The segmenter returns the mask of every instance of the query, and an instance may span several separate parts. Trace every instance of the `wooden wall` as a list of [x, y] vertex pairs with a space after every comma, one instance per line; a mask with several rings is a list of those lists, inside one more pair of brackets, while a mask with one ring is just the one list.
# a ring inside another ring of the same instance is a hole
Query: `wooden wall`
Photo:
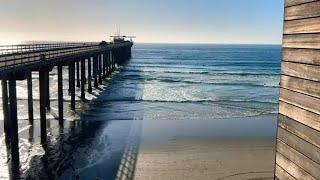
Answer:
[[279, 112], [277, 138], [277, 145], [275, 174], [277, 179], [320, 179], [320, 0], [285, 0], [284, 27], [282, 60], [281, 73], [281, 83], [279, 103]]

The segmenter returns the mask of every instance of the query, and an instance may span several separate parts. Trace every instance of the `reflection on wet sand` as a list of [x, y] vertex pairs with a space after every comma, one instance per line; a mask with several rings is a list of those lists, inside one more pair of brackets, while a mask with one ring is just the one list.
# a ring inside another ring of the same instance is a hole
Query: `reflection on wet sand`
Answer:
[[[54, 118], [47, 121], [48, 138], [46, 143], [41, 143], [40, 132], [40, 124], [39, 120], [35, 120], [33, 125], [29, 125], [27, 121], [19, 120], [19, 143], [20, 163], [12, 163], [9, 144], [5, 144], [5, 134], [2, 132], [1, 143], [1, 175], [0, 179], [34, 179], [38, 178], [43, 179], [69, 179], [73, 176], [78, 175], [83, 178], [92, 177], [115, 178], [118, 167], [120, 163], [124, 148], [132, 122], [131, 120], [125, 121], [100, 121], [89, 113], [84, 113], [82, 120], [69, 121], [65, 121], [64, 127], [60, 126]], [[110, 166], [107, 172], [100, 167]], [[94, 169], [100, 169], [100, 172], [95, 172]], [[101, 162], [97, 162], [98, 158]]]
[[140, 139], [142, 128], [142, 122], [140, 121], [135, 121], [131, 127], [130, 133], [128, 138], [128, 142], [126, 144], [125, 150], [123, 154], [119, 168], [117, 173], [116, 180], [132, 180], [134, 179], [138, 155], [139, 153]]

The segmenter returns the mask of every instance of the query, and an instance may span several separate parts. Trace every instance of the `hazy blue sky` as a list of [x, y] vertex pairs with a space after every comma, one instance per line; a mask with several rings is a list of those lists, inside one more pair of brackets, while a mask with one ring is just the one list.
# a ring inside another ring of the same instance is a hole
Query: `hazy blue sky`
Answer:
[[283, 8], [283, 0], [0, 0], [0, 20], [1, 24], [0, 33], [0, 43], [9, 43], [30, 40], [99, 41], [114, 33], [119, 27], [124, 34], [137, 36], [136, 42], [160, 42], [183, 43], [268, 43], [277, 44], [281, 43]]

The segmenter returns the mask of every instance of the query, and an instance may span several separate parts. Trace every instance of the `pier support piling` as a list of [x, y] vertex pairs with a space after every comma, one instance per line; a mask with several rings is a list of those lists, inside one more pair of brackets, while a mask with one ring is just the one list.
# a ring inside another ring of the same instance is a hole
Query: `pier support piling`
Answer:
[[46, 88], [47, 94], [46, 98], [47, 98], [46, 102], [46, 106], [47, 110], [50, 110], [50, 76], [49, 71], [46, 71], [45, 78], [46, 76], [46, 82], [45, 80], [46, 84]]
[[32, 124], [33, 124], [34, 119], [33, 106], [33, 99], [32, 84], [32, 73], [30, 72], [27, 78], [27, 85], [28, 101], [28, 115], [29, 123]]
[[108, 76], [111, 75], [110, 64], [110, 51], [108, 51], [107, 54], [107, 72]]
[[115, 55], [114, 51], [111, 51], [111, 71], [114, 72], [115, 68]]
[[77, 61], [76, 64], [76, 70], [77, 76], [76, 74], [77, 83], [76, 85], [79, 89], [80, 85], [80, 72], [79, 61]]
[[103, 73], [102, 77], [105, 78], [106, 78], [106, 68], [105, 70], [106, 66], [106, 53], [103, 53], [103, 57], [102, 62], [103, 66], [102, 64], [102, 75]]
[[88, 60], [88, 92], [91, 93], [92, 93], [92, 81], [91, 83], [92, 79], [91, 66], [91, 57], [89, 57]]
[[[86, 83], [87, 85], [86, 72], [84, 69], [83, 74], [84, 72], [84, 77], [85, 77], [83, 81], [85, 85]], [[83, 64], [84, 62], [84, 67], [86, 67], [86, 59], [85, 57]], [[82, 71], [80, 72], [82, 73]], [[82, 74], [81, 75], [82, 78]], [[81, 60], [81, 62], [82, 62], [82, 61]]]
[[98, 78], [99, 84], [102, 84], [102, 75], [101, 77], [102, 70], [101, 65], [102, 67], [102, 58], [101, 54], [99, 54], [98, 59]]
[[6, 138], [6, 142], [8, 143], [9, 141], [9, 137], [8, 132], [9, 134], [8, 125], [9, 118], [8, 105], [8, 84], [6, 79], [3, 79], [1, 83], [2, 85], [2, 100], [3, 110], [4, 126], [4, 130]]
[[39, 73], [39, 77], [40, 101], [40, 125], [41, 133], [40, 131], [41, 137], [41, 143], [46, 143], [47, 139], [46, 126], [46, 108], [47, 92], [46, 87], [47, 81], [46, 83], [47, 77], [48, 72], [44, 70], [40, 70]]
[[85, 59], [81, 59], [81, 100], [85, 100]]
[[74, 63], [70, 63], [69, 66], [70, 78], [69, 76], [70, 80], [69, 78], [70, 82], [70, 86], [69, 84], [71, 99], [71, 110], [75, 111], [75, 63], [73, 62]]
[[10, 139], [10, 143], [11, 159], [12, 167], [14, 168], [13, 172], [19, 172], [19, 155], [18, 136], [18, 126], [17, 111], [17, 107], [16, 88], [16, 80], [14, 79], [10, 79], [9, 82], [9, 110], [10, 114], [9, 127], [8, 126], [10, 133], [9, 132]]
[[98, 55], [95, 55], [93, 61], [93, 71], [94, 85], [95, 88], [98, 88], [98, 84], [97, 73], [98, 57]]
[[68, 86], [69, 84], [68, 89], [68, 95], [70, 95], [71, 91], [70, 93], [71, 86], [70, 88], [71, 81], [70, 83], [71, 77], [70, 79], [71, 74], [70, 67], [68, 64]]
[[64, 120], [63, 115], [63, 87], [62, 70], [62, 65], [58, 65], [57, 72], [58, 70], [58, 105], [59, 125], [62, 126], [63, 126], [63, 118]]

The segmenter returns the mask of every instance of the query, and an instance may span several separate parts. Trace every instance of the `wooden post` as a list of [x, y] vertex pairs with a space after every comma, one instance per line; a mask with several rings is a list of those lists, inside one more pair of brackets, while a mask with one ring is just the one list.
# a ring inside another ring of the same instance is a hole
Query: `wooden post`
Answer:
[[81, 100], [85, 100], [85, 82], [84, 84], [85, 78], [85, 59], [81, 59]]
[[59, 125], [63, 126], [63, 118], [64, 120], [63, 115], [63, 87], [62, 70], [62, 65], [58, 65], [57, 72], [58, 70], [58, 107], [59, 121]]
[[8, 105], [8, 84], [6, 79], [3, 79], [2, 82], [2, 101], [3, 109], [4, 125], [4, 130], [5, 134], [6, 138], [5, 136], [6, 143], [8, 143], [10, 138], [9, 134], [8, 125], [9, 118]]
[[79, 89], [80, 85], [80, 72], [79, 61], [77, 61], [76, 64], [76, 69], [77, 77], [76, 75], [77, 83], [76, 85]]
[[28, 100], [28, 115], [29, 123], [32, 124], [33, 124], [34, 119], [33, 106], [33, 99], [32, 84], [32, 73], [30, 72], [27, 78], [27, 84]]
[[92, 83], [91, 80], [92, 82], [91, 71], [91, 57], [89, 57], [88, 60], [88, 92], [91, 93], [92, 93]]
[[46, 79], [47, 72], [44, 70], [40, 70], [39, 73], [39, 82], [40, 104], [40, 120], [41, 138], [41, 143], [46, 143], [47, 139], [46, 128], [46, 104], [47, 96], [46, 83], [47, 77]]
[[17, 107], [16, 88], [16, 80], [14, 79], [10, 79], [9, 82], [9, 110], [10, 114], [9, 127], [8, 126], [10, 133], [9, 132], [10, 138], [10, 142], [11, 160], [12, 166], [15, 170], [13, 171], [18, 172], [19, 172], [19, 155], [18, 136], [18, 130]]
[[70, 78], [69, 76], [70, 80], [70, 86], [69, 84], [71, 99], [71, 110], [75, 111], [73, 110], [75, 110], [75, 63], [73, 62], [69, 64]]

